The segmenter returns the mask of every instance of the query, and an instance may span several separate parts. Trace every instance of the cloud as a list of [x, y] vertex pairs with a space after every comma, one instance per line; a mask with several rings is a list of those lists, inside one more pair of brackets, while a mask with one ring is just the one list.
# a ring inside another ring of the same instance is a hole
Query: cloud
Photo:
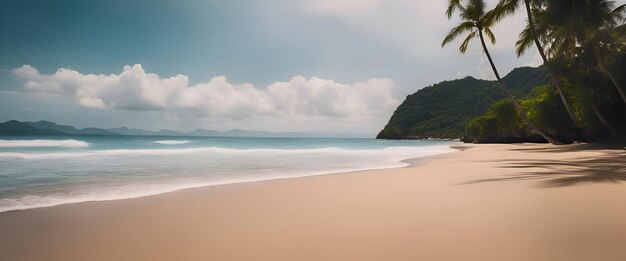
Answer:
[[373, 117], [388, 117], [400, 102], [392, 97], [393, 82], [387, 78], [375, 78], [353, 84], [346, 84], [314, 77], [308, 79], [302, 76], [296, 76], [286, 82], [276, 82], [262, 89], [255, 88], [252, 84], [230, 84], [225, 76], [215, 76], [209, 82], [190, 85], [188, 77], [180, 74], [167, 78], [145, 71], [139, 63], [133, 66], [125, 65], [121, 74], [84, 74], [71, 69], [61, 68], [52, 74], [42, 74], [28, 64], [12, 70], [13, 74], [24, 81], [24, 87], [27, 91], [42, 93], [53, 93], [73, 96], [76, 102], [84, 107], [119, 109], [142, 111], [163, 111], [181, 117], [193, 117], [243, 119], [261, 116], [296, 117], [311, 117], [365, 121]]
[[362, 15], [370, 12], [376, 9], [380, 4], [380, 0], [306, 0], [301, 3], [301, 8], [309, 12], [340, 17], [347, 16]]

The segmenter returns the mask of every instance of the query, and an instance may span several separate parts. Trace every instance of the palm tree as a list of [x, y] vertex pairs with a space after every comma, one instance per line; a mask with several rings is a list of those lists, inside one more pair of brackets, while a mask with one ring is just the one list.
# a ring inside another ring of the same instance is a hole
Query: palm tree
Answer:
[[618, 135], [616, 130], [611, 126], [598, 109], [595, 104], [596, 103], [592, 103], [591, 105], [594, 113], [604, 127], [608, 129], [613, 137], [613, 138], [617, 139], [621, 136]]
[[[520, 34], [520, 38], [516, 44], [517, 49], [516, 50], [517, 56], [520, 57], [532, 44], [534, 42], [542, 59], [544, 66], [548, 72], [552, 83], [556, 89], [565, 108], [574, 125], [578, 125], [578, 120], [564, 93], [563, 89], [554, 72], [550, 66], [548, 60], [539, 38], [539, 34], [534, 20], [533, 9], [541, 8], [544, 3], [538, 0], [523, 0], [528, 20], [527, 27]], [[499, 20], [507, 15], [513, 14], [520, 6], [522, 0], [501, 0], [494, 10], [494, 19]]]
[[607, 76], [620, 95], [625, 104], [626, 102], [626, 93], [620, 84], [611, 72], [605, 63], [605, 58], [602, 53], [602, 49], [610, 45], [610, 41], [620, 40], [610, 34], [620, 27], [626, 10], [626, 5], [622, 5], [614, 8], [616, 2], [608, 0], [571, 0], [567, 1], [557, 0], [550, 0], [545, 11], [546, 15], [546, 23], [550, 28], [547, 37], [552, 42], [548, 50], [552, 55], [558, 54], [571, 58], [576, 57], [580, 46], [590, 46], [596, 59], [600, 71]]
[[469, 32], [459, 49], [460, 53], [465, 53], [471, 40], [478, 36], [482, 44], [483, 50], [487, 57], [491, 67], [497, 79], [499, 87], [511, 101], [517, 111], [520, 115], [531, 128], [549, 142], [555, 144], [561, 144], [544, 133], [532, 122], [523, 108], [519, 104], [513, 96], [502, 80], [492, 59], [484, 39], [484, 34], [488, 37], [492, 44], [495, 44], [495, 37], [490, 28], [493, 22], [493, 12], [486, 12], [486, 5], [484, 0], [468, 0], [468, 2], [464, 7], [461, 3], [461, 0], [449, 0], [449, 5], [446, 13], [449, 20], [458, 9], [460, 18], [464, 21], [452, 29], [444, 39], [442, 43], [442, 47], [451, 42], [462, 33]]

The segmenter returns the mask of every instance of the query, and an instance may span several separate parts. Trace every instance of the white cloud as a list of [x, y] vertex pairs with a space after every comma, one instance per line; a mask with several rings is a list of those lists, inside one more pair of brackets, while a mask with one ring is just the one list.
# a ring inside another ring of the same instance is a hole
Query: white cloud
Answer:
[[213, 77], [209, 82], [190, 85], [188, 77], [180, 74], [167, 78], [163, 78], [156, 74], [146, 72], [139, 63], [132, 66], [125, 66], [121, 74], [84, 74], [71, 69], [61, 68], [52, 74], [42, 74], [28, 64], [12, 70], [13, 74], [24, 80], [26, 89], [33, 92], [54, 93], [73, 96], [78, 104], [87, 107], [121, 109], [143, 111], [163, 111], [181, 117], [187, 116], [213, 118], [245, 119], [260, 116], [291, 117], [303, 118], [310, 117], [364, 121], [373, 118], [384, 118], [389, 116], [399, 103], [392, 95], [393, 82], [387, 78], [375, 78], [353, 84], [345, 84], [313, 77], [309, 79], [302, 76], [295, 76], [290, 81], [274, 83], [263, 89], [256, 88], [250, 84], [231, 84], [222, 76]]

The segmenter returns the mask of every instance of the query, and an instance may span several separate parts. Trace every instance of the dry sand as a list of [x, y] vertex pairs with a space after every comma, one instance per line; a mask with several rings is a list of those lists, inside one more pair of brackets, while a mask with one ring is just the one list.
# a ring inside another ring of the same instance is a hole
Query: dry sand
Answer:
[[0, 260], [626, 260], [626, 182], [626, 154], [624, 149], [603, 149], [582, 145], [562, 146], [520, 144], [516, 145], [469, 145], [466, 150], [420, 160], [414, 167], [237, 184], [186, 190], [143, 198], [104, 202], [81, 203], [0, 214]]

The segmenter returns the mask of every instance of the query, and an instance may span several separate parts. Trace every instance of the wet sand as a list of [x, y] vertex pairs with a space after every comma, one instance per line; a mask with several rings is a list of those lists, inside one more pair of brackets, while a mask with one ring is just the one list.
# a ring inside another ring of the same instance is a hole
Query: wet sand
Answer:
[[536, 144], [497, 145], [464, 145], [463, 151], [417, 160], [412, 167], [227, 185], [186, 190], [141, 198], [103, 202], [92, 202], [4, 213], [0, 213], [0, 260], [626, 260], [626, 152], [623, 148], [609, 149], [600, 146], [582, 145], [559, 146]]

